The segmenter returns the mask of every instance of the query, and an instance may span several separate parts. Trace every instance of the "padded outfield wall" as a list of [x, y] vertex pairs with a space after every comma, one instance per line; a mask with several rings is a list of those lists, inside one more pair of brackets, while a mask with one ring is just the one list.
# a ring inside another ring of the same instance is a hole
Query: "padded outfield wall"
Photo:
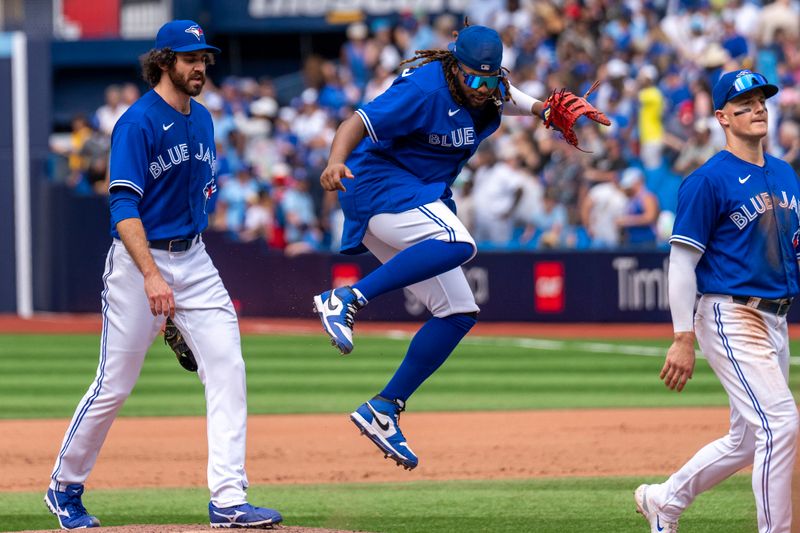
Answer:
[[[667, 282], [667, 256], [665, 251], [622, 251], [613, 252], [481, 252], [464, 268], [481, 309], [481, 320], [494, 321], [580, 322], [669, 322]], [[293, 317], [310, 318], [312, 296], [328, 287], [351, 283], [379, 264], [370, 255], [311, 254], [290, 258], [259, 243], [239, 243], [228, 240], [223, 234], [207, 233], [204, 239], [241, 316]], [[37, 311], [99, 313], [102, 271], [109, 243], [107, 199], [99, 197], [75, 197], [64, 188], [51, 186], [41, 198], [51, 245], [42, 251], [40, 268], [48, 273], [36, 279]], [[426, 311], [408, 291], [396, 291], [373, 302], [359, 314], [359, 319], [388, 320], [419, 320], [427, 316]], [[800, 314], [795, 307], [789, 317], [796, 321]]]

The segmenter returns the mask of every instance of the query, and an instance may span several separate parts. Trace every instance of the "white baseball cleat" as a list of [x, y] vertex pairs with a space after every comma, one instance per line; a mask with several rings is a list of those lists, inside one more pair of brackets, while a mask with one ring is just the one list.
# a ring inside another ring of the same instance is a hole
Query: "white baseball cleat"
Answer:
[[314, 310], [318, 315], [325, 330], [331, 340], [331, 344], [339, 349], [343, 356], [353, 351], [353, 333], [355, 313], [367, 303], [366, 298], [356, 289], [346, 286], [320, 294], [314, 297]]
[[634, 491], [634, 497], [636, 505], [636, 511], [641, 514], [649, 522], [651, 533], [678, 533], [678, 521], [671, 522], [662, 516], [658, 511], [657, 506], [650, 501], [648, 501], [647, 492], [650, 485], [642, 484]]

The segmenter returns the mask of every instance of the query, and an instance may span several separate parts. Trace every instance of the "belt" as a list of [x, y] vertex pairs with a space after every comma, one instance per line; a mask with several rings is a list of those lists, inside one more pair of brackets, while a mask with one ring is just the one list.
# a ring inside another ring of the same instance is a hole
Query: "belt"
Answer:
[[150, 248], [172, 252], [183, 252], [189, 250], [192, 246], [200, 241], [200, 234], [189, 238], [181, 239], [164, 239], [149, 241], [148, 244]]
[[778, 300], [772, 300], [755, 297], [732, 296], [731, 298], [732, 302], [744, 305], [780, 316], [785, 316], [788, 312], [793, 300], [792, 298], [786, 298]]

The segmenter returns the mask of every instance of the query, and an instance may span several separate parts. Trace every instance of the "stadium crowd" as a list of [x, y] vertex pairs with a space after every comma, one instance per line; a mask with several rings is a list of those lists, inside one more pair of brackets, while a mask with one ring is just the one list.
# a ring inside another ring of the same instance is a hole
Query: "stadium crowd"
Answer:
[[[503, 63], [516, 87], [542, 100], [554, 89], [564, 87], [581, 94], [596, 78], [603, 83], [589, 99], [612, 119], [612, 127], [600, 128], [588, 121], [577, 131], [586, 154], [570, 146], [532, 117], [505, 117], [501, 127], [466, 165], [453, 187], [460, 216], [483, 249], [663, 247], [671, 229], [678, 188], [683, 177], [724, 146], [724, 137], [714, 118], [710, 90], [721, 72], [743, 68], [758, 70], [783, 90], [767, 103], [771, 117], [767, 149], [800, 170], [800, 12], [797, 1], [707, 0], [480, 0], [467, 11], [470, 23], [491, 26], [499, 31], [505, 44]], [[415, 50], [446, 47], [463, 22], [449, 13], [434, 17], [408, 13], [350, 25], [338, 60], [308, 57], [303, 68], [304, 90], [289, 101], [281, 101], [270, 77], [230, 77], [213, 84], [213, 68], [200, 99], [212, 113], [216, 130], [219, 194], [212, 226], [244, 241], [262, 239], [269, 247], [293, 254], [314, 250], [337, 250], [343, 218], [335, 194], [322, 191], [318, 179], [338, 123], [390, 86], [402, 60], [413, 56]], [[71, 134], [52, 146], [68, 162], [61, 178], [79, 190], [104, 193], [109, 137], [115, 121], [139, 95], [136, 85], [109, 86], [104, 103], [92, 118], [74, 117]]]

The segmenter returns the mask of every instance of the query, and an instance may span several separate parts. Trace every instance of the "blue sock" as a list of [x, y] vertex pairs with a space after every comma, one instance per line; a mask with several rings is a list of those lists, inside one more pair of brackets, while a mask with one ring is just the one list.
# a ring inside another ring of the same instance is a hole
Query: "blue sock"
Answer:
[[399, 252], [391, 259], [352, 286], [368, 300], [395, 289], [401, 288], [430, 278], [453, 269], [467, 261], [472, 256], [473, 250], [472, 244], [461, 242], [448, 242], [432, 239], [428, 239]]
[[406, 356], [392, 378], [380, 394], [383, 398], [392, 399], [400, 399], [405, 402], [418, 387], [442, 365], [462, 339], [476, 323], [476, 319], [472, 315], [462, 314], [456, 314], [441, 318], [433, 317], [426, 322], [413, 338], [409, 346]]

